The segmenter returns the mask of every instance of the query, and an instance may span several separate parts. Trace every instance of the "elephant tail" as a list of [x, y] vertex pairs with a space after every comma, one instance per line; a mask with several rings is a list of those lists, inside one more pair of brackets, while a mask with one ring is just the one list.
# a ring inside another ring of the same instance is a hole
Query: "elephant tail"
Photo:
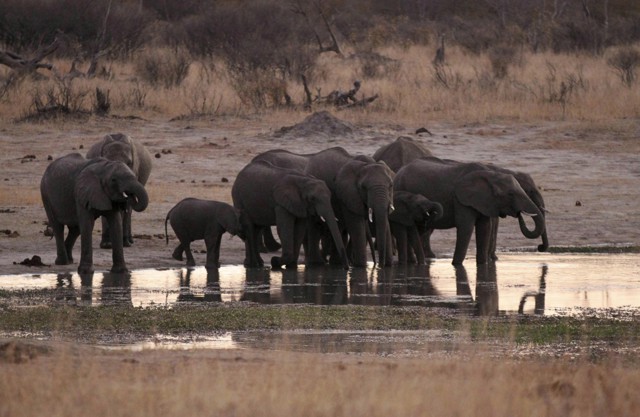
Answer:
[[173, 209], [171, 209], [167, 214], [164, 225], [165, 227], [165, 233], [166, 245], [168, 245], [169, 241], [168, 234], [167, 223], [169, 219], [171, 213]]

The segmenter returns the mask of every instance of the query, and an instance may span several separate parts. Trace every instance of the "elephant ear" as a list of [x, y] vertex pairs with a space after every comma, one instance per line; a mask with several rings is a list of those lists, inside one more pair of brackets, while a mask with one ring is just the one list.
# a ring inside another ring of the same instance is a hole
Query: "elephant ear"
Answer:
[[108, 195], [104, 192], [101, 181], [96, 172], [92, 169], [85, 168], [80, 173], [76, 179], [75, 190], [76, 203], [87, 209], [93, 209], [101, 211], [107, 211], [113, 208], [112, 203]]
[[366, 206], [362, 199], [358, 189], [359, 170], [367, 163], [355, 160], [347, 163], [340, 169], [336, 177], [336, 194], [341, 202], [349, 211], [362, 216], [366, 215]]
[[485, 171], [473, 171], [461, 178], [455, 189], [455, 195], [459, 202], [464, 205], [475, 209], [485, 216], [492, 217], [499, 217], [499, 211], [492, 184], [491, 172]]
[[276, 203], [292, 214], [294, 217], [303, 218], [307, 216], [306, 204], [302, 197], [299, 187], [304, 186], [304, 184], [296, 183], [294, 176], [290, 175], [286, 175], [282, 180], [277, 183], [273, 189], [273, 197]]

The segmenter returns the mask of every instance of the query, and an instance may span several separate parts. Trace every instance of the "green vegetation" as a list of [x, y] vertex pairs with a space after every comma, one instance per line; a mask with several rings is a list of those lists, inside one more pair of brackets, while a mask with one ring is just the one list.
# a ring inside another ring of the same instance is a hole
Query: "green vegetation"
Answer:
[[440, 330], [460, 334], [474, 341], [495, 341], [506, 343], [542, 345], [546, 344], [578, 342], [583, 343], [606, 342], [612, 344], [640, 344], [640, 327], [633, 312], [625, 317], [548, 317], [528, 316], [474, 317], [415, 307], [319, 306], [302, 305], [298, 306], [270, 306], [239, 303], [231, 303], [213, 307], [192, 305], [172, 308], [64, 307], [3, 308], [0, 312], [0, 331], [11, 332], [41, 333], [88, 341], [113, 335], [129, 335], [134, 338], [162, 334], [183, 335], [195, 333], [203, 334], [228, 331], [314, 330]]

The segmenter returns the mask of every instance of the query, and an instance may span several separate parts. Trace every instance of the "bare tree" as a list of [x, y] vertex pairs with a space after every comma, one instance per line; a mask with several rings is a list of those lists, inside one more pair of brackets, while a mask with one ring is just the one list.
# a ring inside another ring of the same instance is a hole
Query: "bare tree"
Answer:
[[335, 35], [331, 27], [327, 14], [323, 8], [321, 0], [317, 0], [313, 1], [313, 5], [321, 18], [326, 30], [330, 36], [331, 42], [329, 45], [325, 46], [322, 41], [321, 37], [315, 29], [307, 12], [303, 6], [300, 0], [295, 0], [290, 9], [295, 13], [303, 16], [309, 26], [313, 32], [319, 47], [319, 53], [330, 52], [334, 52], [339, 55], [343, 55]]

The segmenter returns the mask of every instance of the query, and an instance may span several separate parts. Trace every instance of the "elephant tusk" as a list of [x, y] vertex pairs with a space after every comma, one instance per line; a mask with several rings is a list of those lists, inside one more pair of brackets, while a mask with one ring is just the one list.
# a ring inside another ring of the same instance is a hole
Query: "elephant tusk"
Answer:
[[522, 210], [521, 214], [526, 215], [531, 217], [535, 217], [538, 215], [534, 213], [530, 213], [523, 211]]
[[393, 213], [395, 210], [395, 208], [393, 204], [391, 204], [389, 208], [389, 214]]
[[369, 208], [368, 211], [369, 222], [372, 223], [373, 223], [373, 215], [372, 208]]
[[321, 221], [324, 223], [326, 223], [326, 221], [324, 217], [322, 216], [320, 216]]
[[122, 194], [125, 199], [128, 198], [128, 194], [127, 196], [126, 192], [123, 192]]

